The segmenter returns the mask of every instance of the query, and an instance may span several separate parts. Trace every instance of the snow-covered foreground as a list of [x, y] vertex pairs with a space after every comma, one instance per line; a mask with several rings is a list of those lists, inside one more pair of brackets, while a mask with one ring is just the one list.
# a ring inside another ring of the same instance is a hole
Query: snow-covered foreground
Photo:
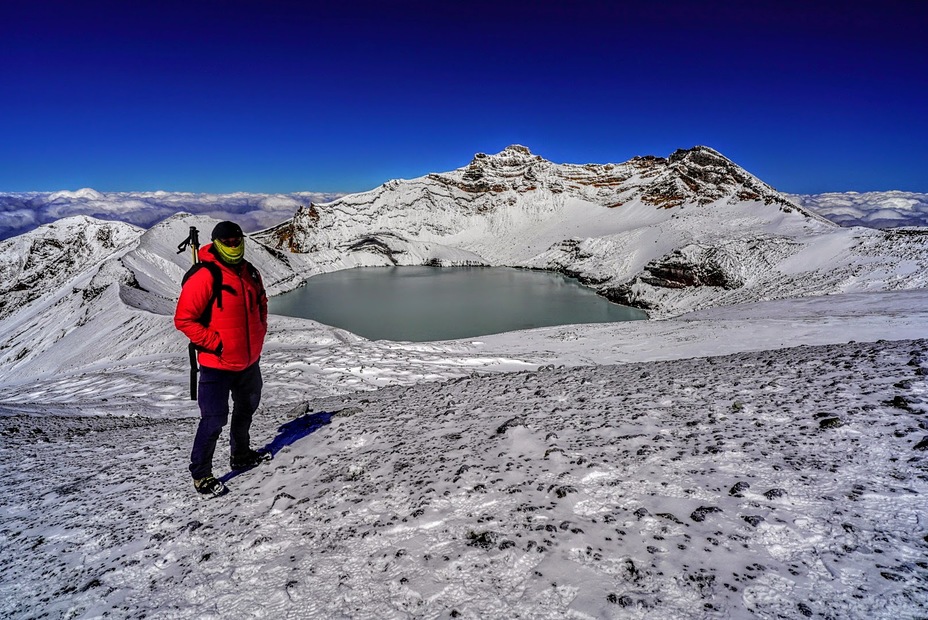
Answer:
[[[928, 614], [928, 384], [928, 292], [916, 290], [789, 300], [710, 310], [665, 321], [562, 327], [443, 343], [369, 342], [317, 326], [301, 332], [280, 316], [265, 359], [266, 398], [253, 428], [254, 443], [274, 450], [272, 462], [226, 480], [233, 492], [213, 501], [196, 498], [185, 470], [197, 414], [186, 396], [186, 363], [182, 353], [100, 364], [69, 374], [5, 385], [0, 407], [0, 469], [5, 491], [0, 497], [0, 617], [295, 618], [589, 618], [919, 618]], [[216, 474], [226, 474], [227, 450], [219, 450]]]

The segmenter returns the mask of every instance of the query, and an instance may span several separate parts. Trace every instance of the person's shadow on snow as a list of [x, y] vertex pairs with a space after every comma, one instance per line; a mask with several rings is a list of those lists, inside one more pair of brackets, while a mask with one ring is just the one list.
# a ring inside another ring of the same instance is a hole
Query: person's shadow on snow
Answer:
[[[332, 412], [320, 412], [316, 413], [306, 413], [280, 426], [276, 437], [269, 443], [259, 450], [270, 454], [272, 458], [282, 449], [302, 439], [324, 426], [329, 424], [333, 416]], [[241, 474], [255, 468], [251, 467], [247, 469], [232, 470], [220, 479], [224, 483]]]
[[279, 427], [277, 436], [261, 450], [271, 453], [272, 458], [283, 448], [289, 446], [331, 422], [333, 416], [332, 412], [320, 412], [316, 413], [307, 413], [286, 423]]

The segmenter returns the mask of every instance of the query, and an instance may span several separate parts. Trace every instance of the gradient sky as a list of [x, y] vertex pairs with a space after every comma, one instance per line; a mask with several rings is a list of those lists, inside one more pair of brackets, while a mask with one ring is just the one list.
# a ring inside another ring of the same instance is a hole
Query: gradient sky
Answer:
[[297, 2], [268, 0], [100, 1], [3, 0], [0, 4], [0, 191], [46, 191], [92, 187], [101, 191], [154, 190], [213, 192], [363, 191], [393, 178], [410, 178], [465, 166], [476, 152], [495, 153], [515, 142], [556, 163], [622, 162], [636, 155], [664, 155], [699, 144], [711, 146], [783, 192], [898, 190], [928, 192], [928, 1], [782, 2], [584, 1], [518, 2], [474, 0]]

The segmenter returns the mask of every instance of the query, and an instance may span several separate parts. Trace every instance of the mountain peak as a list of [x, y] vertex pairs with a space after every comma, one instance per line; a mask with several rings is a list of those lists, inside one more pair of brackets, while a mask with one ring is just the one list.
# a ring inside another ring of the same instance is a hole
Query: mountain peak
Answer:
[[734, 165], [734, 163], [717, 151], [707, 146], [698, 145], [688, 149], [679, 149], [670, 155], [668, 159], [669, 163], [674, 163], [680, 161], [688, 161], [702, 166], [713, 165]]
[[494, 155], [489, 155], [485, 153], [476, 153], [469, 167], [482, 164], [486, 164], [493, 168], [506, 167], [515, 167], [524, 166], [531, 163], [544, 161], [542, 157], [533, 154], [528, 147], [516, 144], [507, 147], [500, 152]]
[[[549, 164], [542, 157], [532, 154], [528, 147], [513, 144], [507, 147], [502, 151], [494, 155], [483, 153], [477, 153], [469, 164], [458, 171], [463, 171], [463, 178], [458, 186], [465, 191], [473, 193], [490, 192], [500, 192], [515, 188], [534, 187], [535, 183], [534, 165], [539, 164]], [[440, 181], [444, 175], [434, 174], [429, 177]]]
[[100, 200], [104, 199], [104, 195], [97, 191], [91, 188], [82, 188], [76, 191], [64, 190], [52, 193], [48, 197], [48, 201], [50, 202], [61, 199], [70, 200]]
[[[776, 204], [789, 210], [799, 208], [772, 188], [714, 149], [700, 145], [687, 149], [678, 149], [667, 158], [666, 165], [643, 192], [641, 197], [644, 201], [662, 208], [673, 208], [688, 202], [703, 205], [725, 199], [731, 202], [746, 201], [762, 201], [767, 204]], [[806, 210], [798, 209], [805, 214]]]
[[[762, 202], [768, 205], [774, 204], [787, 212], [797, 209], [809, 218], [814, 216], [789, 200], [714, 149], [701, 145], [675, 151], [667, 158], [651, 156], [636, 157], [622, 164], [556, 164], [532, 153], [525, 145], [513, 144], [496, 154], [477, 153], [467, 166], [447, 173], [434, 173], [427, 175], [428, 180], [461, 190], [488, 202], [482, 209], [495, 210], [499, 205], [493, 204], [491, 197], [510, 192], [518, 194], [540, 191], [551, 201], [558, 195], [568, 195], [611, 208], [618, 207], [636, 199], [661, 209], [672, 209], [686, 204], [705, 205], [722, 201], [729, 204], [741, 202]], [[509, 196], [506, 200], [511, 202], [515, 197]]]
[[533, 156], [529, 148], [522, 145], [514, 144], [507, 146], [504, 150], [499, 153], [499, 157], [507, 154], [512, 155], [524, 155], [529, 157]]
[[46, 224], [26, 233], [0, 242], [0, 318], [5, 318], [44, 294], [61, 286], [76, 274], [93, 265], [119, 248], [139, 238], [143, 231], [134, 225], [117, 221], [106, 221], [83, 215], [74, 215]]
[[671, 153], [666, 162], [672, 166], [675, 164], [682, 164], [694, 167], [705, 168], [716, 167], [731, 170], [741, 170], [740, 166], [717, 151], [707, 146], [695, 146], [690, 149], [678, 149]]

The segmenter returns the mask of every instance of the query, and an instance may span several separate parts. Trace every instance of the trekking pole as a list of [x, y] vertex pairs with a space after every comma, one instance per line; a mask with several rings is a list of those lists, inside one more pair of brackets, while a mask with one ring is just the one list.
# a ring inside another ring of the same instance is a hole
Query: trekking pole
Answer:
[[178, 254], [182, 253], [189, 246], [191, 250], [192, 264], [195, 264], [199, 262], [198, 257], [199, 246], [198, 229], [194, 226], [190, 226], [188, 237], [178, 245]]
[[[178, 254], [182, 253], [189, 245], [191, 252], [192, 264], [195, 265], [199, 262], [198, 256], [199, 246], [198, 229], [194, 226], [190, 226], [188, 237], [178, 245]], [[192, 341], [188, 345], [188, 352], [190, 363], [190, 399], [196, 401], [197, 399], [197, 384], [198, 368], [196, 348]]]

